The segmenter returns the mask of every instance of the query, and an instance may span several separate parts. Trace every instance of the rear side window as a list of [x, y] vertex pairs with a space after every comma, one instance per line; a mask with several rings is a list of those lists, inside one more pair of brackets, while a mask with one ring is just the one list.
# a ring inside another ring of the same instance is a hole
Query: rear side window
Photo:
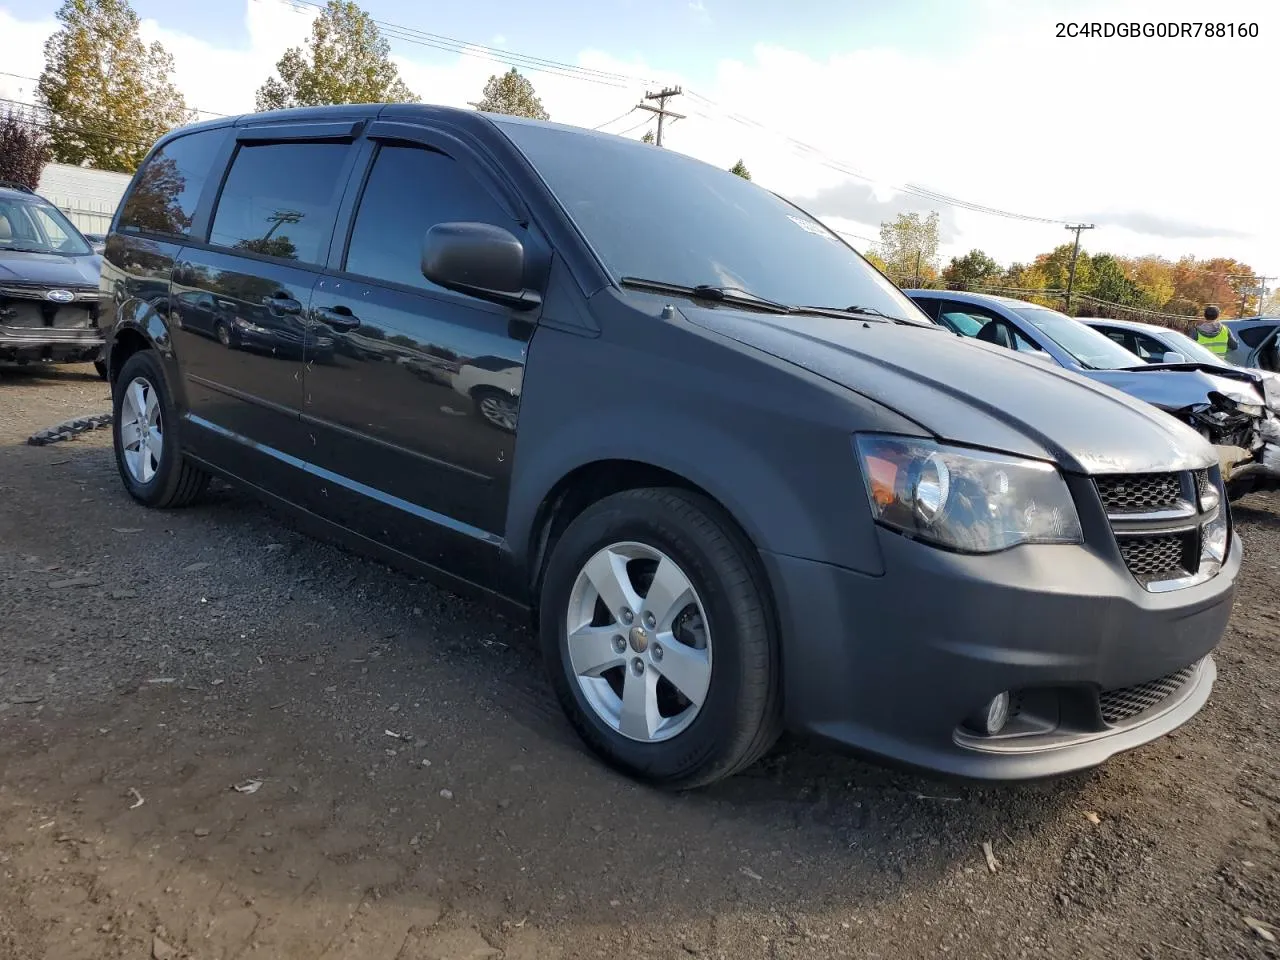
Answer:
[[1249, 347], [1258, 347], [1276, 327], [1272, 325], [1257, 325], [1259, 326], [1237, 327], [1234, 331], [1239, 339]]
[[118, 228], [124, 232], [138, 232], [183, 237], [188, 236], [198, 202], [225, 136], [225, 130], [217, 129], [196, 132], [178, 137], [166, 144], [146, 162], [123, 204]]
[[512, 228], [511, 219], [494, 198], [457, 161], [440, 152], [420, 147], [382, 146], [378, 152], [356, 216], [345, 266], [347, 271], [377, 279], [422, 288], [435, 288], [421, 273], [421, 254], [424, 235], [434, 224], [457, 221], [474, 221]]
[[210, 242], [220, 246], [284, 259], [316, 264], [324, 262], [345, 182], [343, 174], [350, 146], [338, 143], [280, 143], [241, 146], [231, 166], [213, 220]]

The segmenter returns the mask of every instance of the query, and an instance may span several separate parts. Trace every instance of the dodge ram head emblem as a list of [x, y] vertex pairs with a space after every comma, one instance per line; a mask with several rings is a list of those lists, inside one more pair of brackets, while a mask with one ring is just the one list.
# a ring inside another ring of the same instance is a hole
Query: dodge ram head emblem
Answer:
[[71, 291], [63, 289], [53, 289], [48, 291], [45, 294], [46, 299], [58, 303], [69, 303], [74, 299], [74, 295]]

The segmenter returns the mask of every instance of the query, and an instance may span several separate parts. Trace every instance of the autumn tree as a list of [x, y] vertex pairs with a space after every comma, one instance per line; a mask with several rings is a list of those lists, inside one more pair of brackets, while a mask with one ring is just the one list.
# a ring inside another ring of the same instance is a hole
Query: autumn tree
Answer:
[[653, 131], [649, 129], [641, 138], [641, 142], [648, 144], [655, 144], [655, 136]]
[[869, 250], [863, 254], [865, 259], [882, 272], [887, 272], [887, 265], [883, 259], [873, 250]]
[[66, 0], [56, 15], [62, 26], [44, 44], [45, 65], [37, 84], [38, 99], [50, 112], [48, 131], [52, 158], [59, 162], [125, 172], [134, 171], [156, 139], [168, 130], [188, 120], [186, 104], [170, 78], [174, 60], [157, 41], [146, 47], [139, 36], [140, 19], [127, 0]]
[[897, 280], [909, 276], [914, 279], [918, 273], [922, 279], [936, 277], [938, 264], [939, 228], [940, 216], [934, 211], [923, 218], [916, 212], [899, 214], [895, 220], [880, 223], [879, 254], [887, 266], [887, 272]]
[[532, 83], [513, 67], [503, 75], [492, 75], [484, 87], [482, 99], [475, 107], [481, 111], [529, 118], [539, 120], [548, 120], [549, 116], [535, 92]]
[[24, 185], [33, 190], [37, 189], [42, 172], [50, 157], [48, 138], [43, 129], [35, 123], [33, 118], [20, 110], [10, 108], [0, 118], [0, 181], [9, 181]]
[[1127, 274], [1142, 292], [1146, 300], [1154, 309], [1163, 310], [1174, 296], [1176, 291], [1173, 275], [1173, 264], [1167, 259], [1153, 255], [1146, 255], [1124, 261]]
[[1049, 287], [1044, 272], [1035, 264], [1026, 264], [1014, 262], [1005, 270], [999, 281], [1000, 285], [1006, 287], [1025, 292], [1043, 291]]
[[965, 290], [993, 283], [998, 280], [1002, 270], [995, 260], [979, 249], [974, 249], [961, 257], [954, 257], [942, 272], [942, 279], [953, 289]]
[[269, 78], [256, 92], [256, 106], [259, 111], [292, 107], [358, 103], [404, 103], [418, 100], [400, 78], [398, 69], [390, 58], [389, 45], [370, 16], [351, 0], [329, 0], [314, 22], [305, 48], [294, 47], [287, 50], [276, 64], [277, 76]]
[[744, 179], [748, 180], [752, 179], [751, 175], [741, 158], [728, 171]]

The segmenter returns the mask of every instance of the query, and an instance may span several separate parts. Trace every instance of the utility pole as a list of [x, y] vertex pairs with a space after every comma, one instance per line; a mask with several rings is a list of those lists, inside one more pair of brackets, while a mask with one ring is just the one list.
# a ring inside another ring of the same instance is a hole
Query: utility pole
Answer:
[[1075, 232], [1075, 238], [1072, 256], [1069, 269], [1068, 287], [1066, 293], [1066, 312], [1070, 314], [1073, 287], [1080, 240], [1080, 231], [1087, 229], [1094, 229], [1094, 224], [1066, 225], [1066, 229]]
[[644, 100], [656, 100], [660, 103], [658, 107], [642, 102], [636, 106], [641, 109], [657, 114], [658, 122], [656, 137], [656, 146], [662, 147], [663, 126], [665, 118], [670, 117], [674, 119], [684, 119], [684, 115], [667, 110], [666, 105], [668, 98], [682, 94], [682, 87], [667, 87], [656, 93], [645, 92]]
[[1258, 295], [1258, 311], [1261, 315], [1263, 301], [1265, 297], [1266, 287], [1266, 281], [1278, 278], [1274, 277], [1262, 277], [1250, 275], [1228, 275], [1227, 281], [1245, 281], [1258, 283], [1255, 288], [1245, 287], [1241, 291], [1241, 300], [1239, 308], [1238, 317], [1243, 319], [1248, 296], [1253, 292]]
[[917, 248], [915, 270], [915, 286], [918, 290], [920, 287], [921, 277], [920, 273], [922, 254], [921, 250]]

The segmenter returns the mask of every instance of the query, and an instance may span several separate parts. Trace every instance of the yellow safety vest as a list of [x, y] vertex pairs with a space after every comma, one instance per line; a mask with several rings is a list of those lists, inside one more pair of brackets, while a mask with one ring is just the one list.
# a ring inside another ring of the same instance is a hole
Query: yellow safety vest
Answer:
[[1230, 331], [1225, 326], [1221, 326], [1217, 334], [1211, 337], [1205, 335], [1197, 326], [1196, 331], [1196, 341], [1219, 356], [1225, 357], [1229, 348]]

